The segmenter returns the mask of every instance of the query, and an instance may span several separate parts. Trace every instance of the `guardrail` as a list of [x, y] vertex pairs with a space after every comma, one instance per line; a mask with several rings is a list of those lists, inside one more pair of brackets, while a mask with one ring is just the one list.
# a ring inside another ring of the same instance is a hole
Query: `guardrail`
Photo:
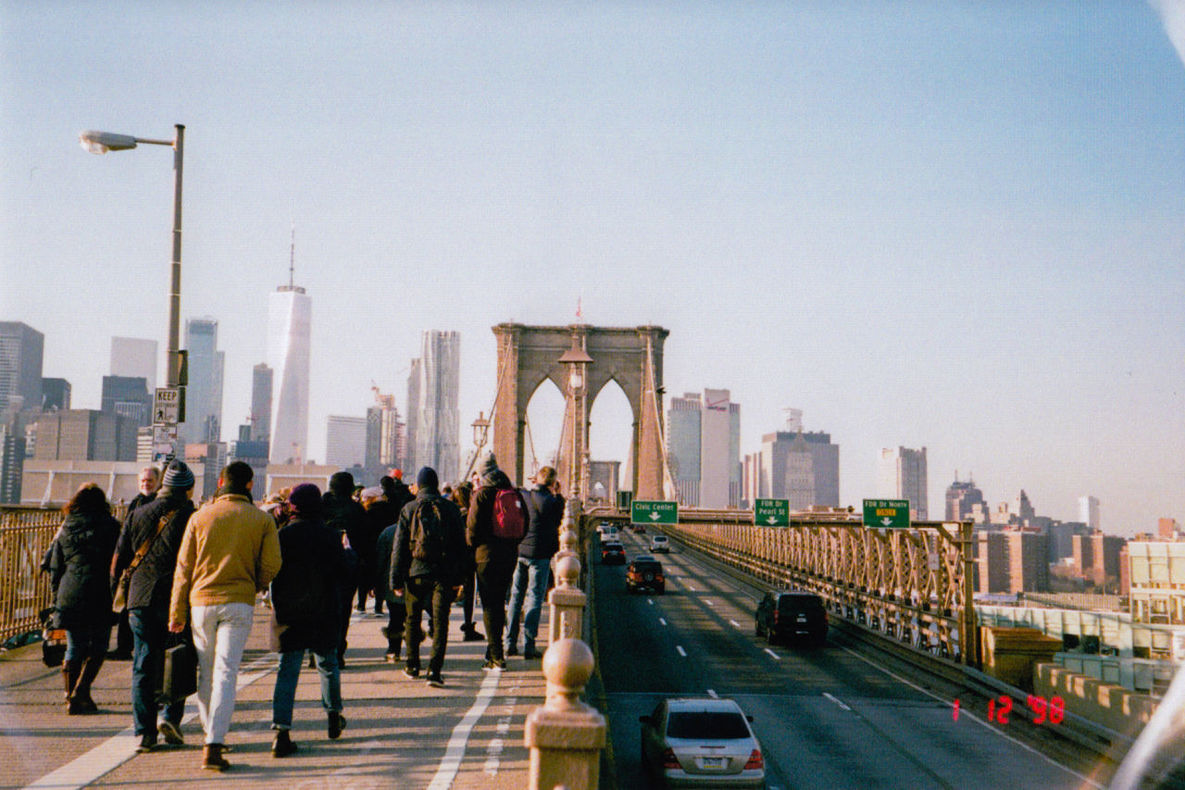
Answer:
[[39, 612], [53, 603], [49, 576], [40, 570], [41, 561], [62, 521], [61, 511], [38, 508], [4, 508], [0, 513], [0, 643], [19, 634], [40, 630]]
[[[661, 525], [668, 535], [723, 562], [777, 586], [793, 587], [815, 591], [826, 601], [832, 615], [877, 632], [915, 650], [973, 666], [979, 665], [978, 631], [973, 604], [972, 565], [975, 559], [971, 522], [942, 523], [928, 522], [906, 529], [882, 530], [865, 528], [861, 523], [835, 519], [791, 520], [790, 527], [765, 527], [752, 525], [750, 513], [743, 511], [709, 511], [680, 509], [678, 524]], [[616, 510], [601, 509], [589, 513], [591, 519], [628, 519]]]

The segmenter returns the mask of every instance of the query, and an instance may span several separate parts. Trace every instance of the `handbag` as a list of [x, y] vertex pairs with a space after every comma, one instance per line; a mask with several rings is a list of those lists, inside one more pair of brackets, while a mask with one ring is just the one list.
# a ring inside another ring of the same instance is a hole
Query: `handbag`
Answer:
[[165, 650], [160, 688], [156, 694], [158, 703], [164, 705], [182, 701], [197, 691], [198, 656], [189, 636], [178, 634], [175, 638], [176, 643]]
[[65, 629], [54, 627], [53, 616], [55, 610], [51, 607], [41, 611], [40, 618], [43, 627], [41, 635], [42, 647], [42, 661], [48, 667], [59, 667], [63, 662], [67, 647], [67, 637]]
[[129, 565], [122, 573], [113, 592], [112, 609], [113, 613], [121, 613], [127, 606], [127, 598], [132, 575], [142, 561], [154, 540], [163, 530], [171, 514], [167, 513], [160, 518], [156, 531], [138, 547]]

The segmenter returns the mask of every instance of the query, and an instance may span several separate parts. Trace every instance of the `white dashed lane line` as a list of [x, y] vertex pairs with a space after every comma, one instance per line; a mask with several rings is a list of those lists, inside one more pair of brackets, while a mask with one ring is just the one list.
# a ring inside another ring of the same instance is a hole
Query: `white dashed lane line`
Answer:
[[687, 653], [681, 645], [677, 645], [676, 648], [677, 652], [679, 653], [681, 657], [686, 657]]
[[718, 697], [717, 693], [715, 690], [711, 689], [707, 689], [707, 695], [713, 699], [717, 699]]
[[740, 629], [742, 628], [741, 624], [734, 620], [730, 619], [729, 622], [734, 628]]
[[851, 711], [852, 709], [846, 704], [841, 700], [824, 691], [823, 696], [840, 707], [842, 709], [846, 711]]
[[660, 624], [664, 627], [668, 625], [666, 620], [665, 619], [660, 617], [659, 620]]
[[781, 656], [776, 653], [770, 648], [765, 648], [764, 651], [766, 653], [776, 660], [781, 660]]

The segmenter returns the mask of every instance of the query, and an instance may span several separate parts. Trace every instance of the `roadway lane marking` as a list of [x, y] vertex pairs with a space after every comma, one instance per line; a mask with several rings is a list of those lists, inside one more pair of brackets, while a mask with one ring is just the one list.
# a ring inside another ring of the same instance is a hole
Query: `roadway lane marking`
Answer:
[[687, 653], [681, 645], [676, 645], [676, 649], [678, 653], [679, 653], [681, 657], [686, 657]]
[[768, 648], [764, 648], [764, 652], [766, 653], [776, 660], [781, 660], [781, 656], [775, 653], [772, 649]]
[[732, 626], [738, 629], [742, 628], [741, 624], [734, 620], [730, 619], [729, 622]]
[[707, 695], [712, 698], [714, 699], [718, 699], [718, 696], [716, 691], [712, 689], [707, 689]]
[[660, 617], [659, 620], [660, 624], [665, 627], [666, 625], [667, 627], [667, 622], [664, 618]]
[[709, 599], [705, 599], [705, 603], [709, 606], [714, 607], [714, 603], [713, 601]]
[[696, 590], [693, 585], [687, 583], [686, 587], [687, 591], [692, 592], [696, 592]]
[[[134, 732], [134, 727], [128, 727], [77, 758], [26, 786], [26, 788], [53, 788], [57, 790], [71, 790], [87, 786], [135, 756], [139, 738]], [[270, 653], [240, 668], [236, 684], [236, 691], [248, 686], [276, 669], [278, 654]], [[195, 694], [187, 704], [182, 725], [198, 717]]]
[[458, 772], [466, 751], [467, 742], [474, 727], [486, 710], [497, 689], [502, 672], [498, 669], [487, 673], [471, 708], [453, 730], [444, 755], [432, 780], [428, 786], [428, 790], [449, 790]]
[[851, 711], [852, 709], [847, 704], [830, 694], [824, 691], [823, 696], [840, 707], [842, 709], [846, 711]]
[[[1060, 763], [1045, 755], [1039, 751], [997, 729], [965, 709], [960, 709], [960, 718], [965, 717], [969, 718], [990, 731], [1018, 746], [1024, 750], [1041, 758], [1056, 767], [1060, 768], [1091, 787], [1103, 790], [1104, 786]], [[923, 694], [944, 704], [953, 709], [953, 703], [913, 683], [854, 651], [841, 645], [841, 649], [899, 682], [906, 685]]]

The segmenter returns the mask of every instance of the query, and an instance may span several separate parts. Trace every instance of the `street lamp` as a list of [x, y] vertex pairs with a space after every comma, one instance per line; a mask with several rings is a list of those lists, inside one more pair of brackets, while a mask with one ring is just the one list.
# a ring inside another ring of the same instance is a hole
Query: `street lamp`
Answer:
[[577, 337], [573, 335], [571, 347], [557, 360], [562, 364], [569, 364], [569, 388], [572, 405], [573, 426], [569, 494], [574, 499], [583, 499], [583, 490], [586, 476], [584, 468], [587, 457], [587, 441], [584, 402], [584, 393], [586, 385], [586, 367], [594, 361], [581, 346]]
[[79, 137], [82, 147], [90, 153], [99, 154], [115, 151], [134, 149], [139, 144], [163, 145], [172, 147], [174, 151], [174, 167], [175, 177], [174, 192], [172, 257], [167, 355], [167, 386], [172, 389], [180, 386], [179, 324], [181, 275], [182, 193], [184, 126], [176, 123], [174, 140], [164, 140], [140, 138], [129, 135], [90, 130], [80, 132]]

